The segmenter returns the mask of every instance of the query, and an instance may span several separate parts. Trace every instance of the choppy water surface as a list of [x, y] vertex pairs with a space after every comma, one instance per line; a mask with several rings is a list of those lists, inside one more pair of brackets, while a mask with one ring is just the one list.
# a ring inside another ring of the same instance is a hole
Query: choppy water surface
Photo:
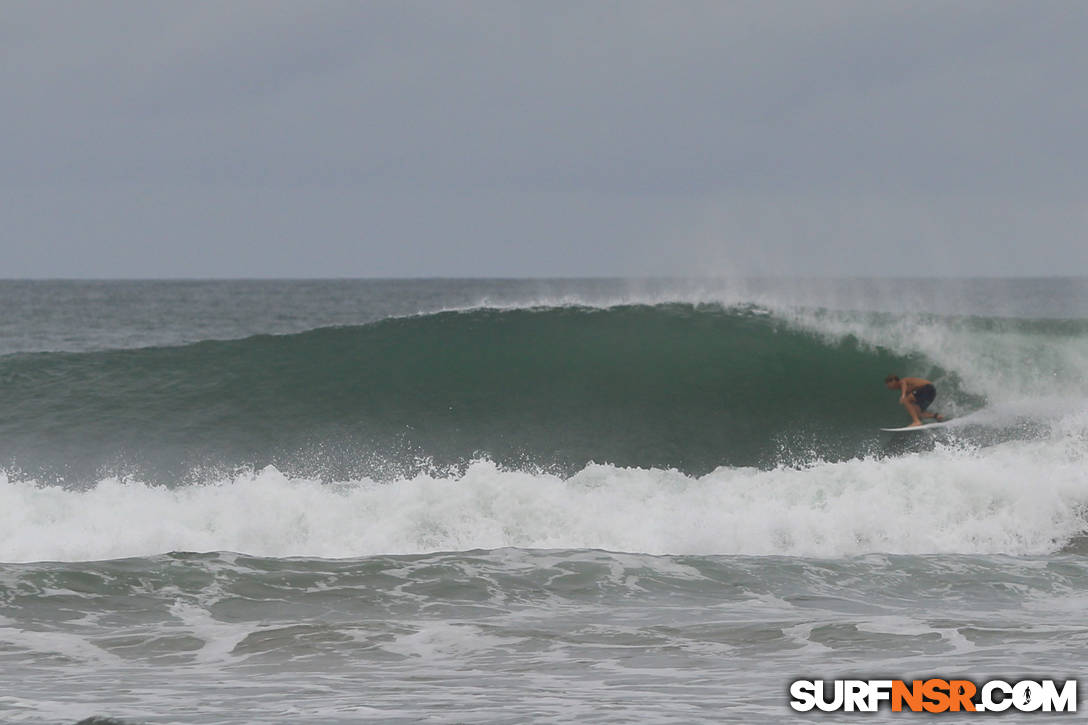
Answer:
[[[0, 462], [0, 720], [72, 724], [91, 715], [148, 723], [428, 721], [771, 722], [790, 720], [786, 684], [796, 678], [923, 676], [1074, 678], [1088, 657], [1088, 466], [1088, 283], [1076, 280], [897, 282], [857, 281], [802, 283], [461, 281], [144, 283], [0, 282]], [[940, 391], [934, 407], [959, 419], [939, 433], [884, 434], [876, 428], [903, 422], [904, 414], [880, 380], [890, 371], [932, 378]]]

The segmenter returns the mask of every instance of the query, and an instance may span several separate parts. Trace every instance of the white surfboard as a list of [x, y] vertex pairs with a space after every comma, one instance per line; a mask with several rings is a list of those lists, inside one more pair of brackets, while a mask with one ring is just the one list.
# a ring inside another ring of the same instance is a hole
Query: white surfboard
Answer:
[[945, 419], [944, 421], [926, 424], [919, 426], [907, 426], [895, 428], [881, 428], [882, 431], [895, 432], [903, 432], [927, 430], [942, 428], [953, 422], [953, 419]]

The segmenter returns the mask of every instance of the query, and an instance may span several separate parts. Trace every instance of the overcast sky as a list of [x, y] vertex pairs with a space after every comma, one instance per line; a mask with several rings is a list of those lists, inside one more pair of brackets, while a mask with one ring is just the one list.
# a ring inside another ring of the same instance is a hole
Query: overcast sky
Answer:
[[732, 2], [273, 2], [54, 2], [0, 2], [0, 277], [620, 276], [761, 274], [943, 276], [1088, 275], [1088, 2], [886, 2], [817, 0]]

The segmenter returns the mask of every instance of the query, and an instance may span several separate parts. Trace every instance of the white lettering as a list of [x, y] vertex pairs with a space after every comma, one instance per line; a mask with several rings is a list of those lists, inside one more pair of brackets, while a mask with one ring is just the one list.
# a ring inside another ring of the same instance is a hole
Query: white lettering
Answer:
[[795, 711], [804, 712], [810, 711], [816, 704], [815, 690], [815, 686], [813, 682], [808, 680], [797, 680], [791, 684], [790, 690], [790, 694], [793, 699], [790, 704]]
[[844, 682], [845, 688], [844, 699], [845, 711], [866, 711], [867, 694], [868, 686], [866, 681], [862, 680], [849, 680]]
[[880, 701], [890, 701], [891, 694], [891, 690], [893, 683], [891, 680], [869, 680], [870, 687], [868, 699], [868, 712], [875, 712], [879, 710]]
[[1053, 680], [1043, 680], [1042, 685], [1044, 702], [1043, 710], [1048, 711], [1069, 712], [1076, 712], [1077, 706], [1077, 680], [1071, 680], [1065, 681], [1060, 694]]
[[[1007, 682], [1000, 680], [993, 680], [986, 683], [981, 690], [981, 697], [984, 707], [978, 708], [987, 711], [1001, 712], [1007, 710], [1013, 703], [1011, 698], [1012, 688]], [[999, 700], [995, 700], [993, 695], [994, 691], [1002, 693], [1003, 697]]]
[[832, 712], [841, 708], [844, 701], [844, 689], [842, 680], [835, 680], [833, 683], [833, 698], [829, 701], [826, 696], [826, 688], [827, 682], [822, 680], [817, 680], [816, 683], [818, 685], [817, 706], [820, 710], [827, 712]]
[[1012, 697], [1013, 703], [1017, 709], [1023, 712], [1031, 712], [1039, 709], [1042, 705], [1042, 689], [1038, 683], [1029, 680], [1025, 680], [1017, 683], [1013, 688]]

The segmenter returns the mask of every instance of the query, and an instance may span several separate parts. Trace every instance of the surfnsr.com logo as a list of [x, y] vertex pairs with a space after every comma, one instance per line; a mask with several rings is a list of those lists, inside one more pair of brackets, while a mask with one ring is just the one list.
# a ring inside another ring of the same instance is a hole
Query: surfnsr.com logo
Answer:
[[790, 705], [795, 711], [806, 712], [815, 709], [826, 712], [841, 711], [876, 712], [886, 702], [893, 712], [907, 711], [936, 713], [953, 712], [1002, 712], [1012, 710], [1023, 712], [1077, 712], [1077, 680], [1067, 680], [1060, 684], [1054, 680], [1023, 680], [1011, 683], [1001, 680], [991, 680], [979, 685], [969, 680], [931, 678], [911, 681], [895, 680], [797, 680], [790, 684]]

